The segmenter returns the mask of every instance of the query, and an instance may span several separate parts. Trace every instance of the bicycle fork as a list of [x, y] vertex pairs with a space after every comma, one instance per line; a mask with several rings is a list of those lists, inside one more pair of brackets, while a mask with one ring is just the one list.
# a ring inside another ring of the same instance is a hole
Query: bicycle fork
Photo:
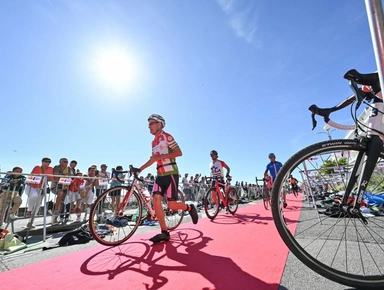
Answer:
[[[372, 174], [376, 166], [377, 160], [379, 159], [383, 146], [383, 142], [378, 135], [374, 135], [368, 139], [367, 150], [365, 153], [361, 152], [358, 156], [356, 160], [355, 165], [348, 183], [347, 189], [344, 196], [342, 208], [344, 212], [349, 214], [356, 215], [362, 220], [364, 224], [368, 224], [367, 220], [363, 216], [360, 211], [360, 207], [364, 194], [365, 193]], [[357, 176], [360, 176], [357, 193], [353, 206], [347, 204], [347, 199], [353, 188], [356, 180]], [[359, 170], [361, 166], [361, 171]]]

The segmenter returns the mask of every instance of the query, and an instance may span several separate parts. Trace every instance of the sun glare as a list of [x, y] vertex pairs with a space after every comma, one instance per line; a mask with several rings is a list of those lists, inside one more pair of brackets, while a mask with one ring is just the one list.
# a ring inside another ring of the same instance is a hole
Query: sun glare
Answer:
[[97, 79], [102, 82], [109, 87], [113, 89], [121, 90], [131, 86], [137, 77], [138, 72], [138, 68], [132, 55], [131, 55], [124, 49], [120, 47], [109, 48], [103, 49], [97, 52], [94, 59], [93, 67], [96, 74]]

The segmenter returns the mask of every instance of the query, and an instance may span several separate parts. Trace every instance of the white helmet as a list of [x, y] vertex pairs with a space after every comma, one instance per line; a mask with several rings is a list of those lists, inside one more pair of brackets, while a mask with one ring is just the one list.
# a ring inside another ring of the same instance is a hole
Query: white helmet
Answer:
[[165, 121], [163, 117], [157, 114], [153, 114], [148, 117], [148, 121], [153, 120], [154, 120], [161, 123], [164, 129], [165, 125]]

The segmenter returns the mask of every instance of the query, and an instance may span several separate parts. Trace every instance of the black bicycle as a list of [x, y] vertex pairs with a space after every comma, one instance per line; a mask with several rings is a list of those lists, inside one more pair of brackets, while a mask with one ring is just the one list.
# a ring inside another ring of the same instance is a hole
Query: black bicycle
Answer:
[[[299, 151], [286, 162], [276, 177], [272, 191], [272, 211], [275, 224], [282, 239], [296, 257], [316, 272], [332, 280], [352, 287], [374, 289], [384, 289], [384, 209], [377, 205], [367, 204], [367, 198], [372, 195], [378, 197], [377, 193], [384, 183], [384, 175], [380, 165], [384, 161], [383, 136], [383, 124], [382, 120], [384, 109], [378, 73], [363, 74], [351, 69], [344, 76], [349, 82], [354, 94], [336, 107], [322, 109], [313, 104], [309, 109], [312, 113], [313, 128], [316, 127], [315, 115], [321, 116], [327, 124], [338, 129], [355, 130], [355, 139], [330, 140], [314, 144]], [[301, 209], [298, 219], [294, 216], [294, 210], [281, 207], [281, 193], [286, 180], [292, 174], [301, 174], [303, 191], [308, 194], [308, 202], [295, 202]], [[351, 112], [355, 125], [345, 127], [330, 120], [330, 114], [351, 105]], [[327, 203], [316, 201], [314, 197], [316, 188], [326, 184], [336, 193], [327, 197]], [[369, 107], [362, 113], [369, 116], [368, 126], [357, 117], [357, 110], [363, 103]], [[372, 91], [363, 90], [357, 85], [365, 85], [370, 87]]]
[[259, 186], [258, 183], [258, 181], [262, 181], [263, 183], [261, 194], [263, 201], [264, 206], [267, 211], [271, 204], [271, 190], [268, 186], [268, 183], [265, 178], [261, 179], [257, 179], [257, 177], [255, 177], [257, 186]]

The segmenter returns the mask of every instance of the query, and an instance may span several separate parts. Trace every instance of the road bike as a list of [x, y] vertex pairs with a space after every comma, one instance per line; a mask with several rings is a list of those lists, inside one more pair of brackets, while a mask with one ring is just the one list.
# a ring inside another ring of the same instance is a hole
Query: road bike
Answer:
[[239, 199], [238, 197], [237, 190], [233, 187], [229, 185], [230, 179], [228, 177], [226, 182], [221, 182], [221, 177], [206, 177], [206, 181], [211, 181], [211, 187], [206, 193], [203, 200], [205, 212], [208, 218], [212, 220], [215, 219], [221, 209], [226, 209], [230, 214], [235, 214], [238, 208]]
[[[339, 129], [354, 130], [355, 139], [341, 139], [324, 141], [309, 146], [294, 154], [284, 165], [276, 177], [272, 191], [272, 211], [275, 224], [282, 239], [294, 255], [306, 265], [318, 273], [336, 282], [357, 288], [384, 289], [384, 212], [377, 206], [370, 205], [367, 201], [372, 195], [377, 198], [380, 185], [384, 184], [384, 176], [380, 164], [384, 164], [383, 133], [383, 104], [378, 74], [361, 74], [355, 70], [350, 70], [344, 76], [349, 82], [353, 95], [338, 105], [331, 108], [319, 108], [315, 105], [309, 106], [312, 113], [313, 130], [316, 126], [315, 114], [321, 116], [328, 125]], [[281, 193], [287, 179], [291, 174], [301, 176], [303, 189], [309, 197], [307, 203], [296, 199], [289, 203], [295, 205], [295, 209], [282, 207]], [[330, 119], [330, 114], [344, 108], [351, 105], [351, 115], [356, 125], [347, 126], [336, 123]], [[329, 196], [326, 207], [314, 198], [315, 189], [326, 183], [335, 194]], [[368, 106], [363, 113], [370, 116], [367, 126], [357, 116], [357, 111], [362, 103]], [[362, 90], [368, 85], [372, 91]], [[298, 218], [293, 215], [299, 210]]]
[[[137, 177], [139, 170], [130, 165], [130, 171], [119, 171], [113, 170], [112, 174], [119, 182], [124, 183], [118, 176], [127, 173], [134, 179], [130, 184], [113, 187], [108, 189], [99, 196], [91, 208], [89, 222], [89, 228], [95, 240], [101, 244], [108, 246], [116, 246], [128, 240], [142, 223], [146, 220], [153, 226], [156, 220], [155, 212], [151, 203], [151, 198], [144, 184], [144, 180]], [[167, 198], [165, 195], [161, 203], [165, 213], [165, 218], [166, 224], [169, 230], [175, 230], [181, 223], [185, 214], [184, 210], [172, 210], [168, 207]], [[178, 193], [178, 201], [184, 202], [184, 194], [179, 190]], [[118, 198], [119, 202], [115, 205], [112, 201], [112, 197]]]
[[262, 193], [262, 197], [264, 206], [267, 211], [271, 204], [271, 190], [268, 186], [268, 183], [265, 178], [261, 179], [257, 179], [257, 176], [256, 179], [256, 183], [258, 187], [258, 181], [262, 181], [263, 182]]

